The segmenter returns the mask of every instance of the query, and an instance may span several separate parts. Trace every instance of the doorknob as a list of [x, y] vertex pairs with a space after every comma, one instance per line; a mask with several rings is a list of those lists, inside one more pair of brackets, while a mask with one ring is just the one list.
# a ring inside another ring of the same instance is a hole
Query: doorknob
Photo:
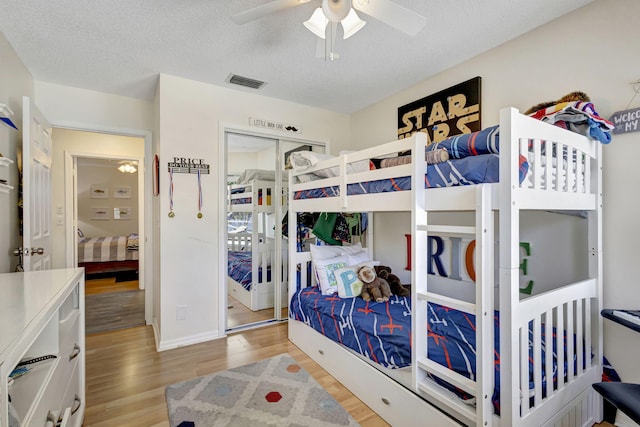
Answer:
[[31, 248], [30, 251], [30, 255], [43, 255], [44, 253], [44, 248], [40, 247], [38, 248]]
[[18, 256], [21, 257], [24, 253], [24, 255], [28, 255], [30, 250], [26, 249], [21, 248], [23, 247], [19, 247], [15, 249], [12, 252], [14, 256]]

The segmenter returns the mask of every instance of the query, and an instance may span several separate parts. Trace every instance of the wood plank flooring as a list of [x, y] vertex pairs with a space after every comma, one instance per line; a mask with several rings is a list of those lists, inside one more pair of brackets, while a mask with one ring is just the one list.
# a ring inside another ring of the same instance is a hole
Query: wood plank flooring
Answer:
[[[238, 333], [213, 341], [161, 352], [156, 352], [152, 326], [142, 326], [115, 331], [94, 334], [86, 337], [87, 384], [86, 407], [84, 426], [109, 427], [115, 426], [156, 427], [169, 427], [164, 390], [167, 385], [250, 363], [287, 352], [294, 358], [364, 427], [381, 427], [389, 425], [372, 411], [336, 380], [288, 340], [286, 322], [266, 327]], [[612, 427], [612, 424], [603, 423], [596, 426]]]
[[98, 294], [112, 292], [117, 292], [137, 290], [139, 289], [139, 281], [137, 280], [121, 282], [116, 282], [116, 277], [106, 277], [108, 278], [90, 279], [85, 279], [85, 294], [88, 295]]
[[209, 342], [156, 353], [152, 326], [143, 326], [86, 336], [87, 405], [85, 415], [84, 427], [131, 426], [168, 427], [168, 419], [164, 390], [167, 385], [271, 357], [283, 353], [288, 353], [294, 358], [332, 395], [340, 402], [363, 427], [376, 427], [389, 426], [385, 422], [331, 376], [287, 339], [287, 323], [282, 323], [263, 328], [242, 332]]

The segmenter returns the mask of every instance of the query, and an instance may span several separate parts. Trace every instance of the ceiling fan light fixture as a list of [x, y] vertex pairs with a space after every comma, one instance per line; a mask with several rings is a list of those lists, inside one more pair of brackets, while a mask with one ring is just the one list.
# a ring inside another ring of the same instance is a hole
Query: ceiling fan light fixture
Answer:
[[366, 25], [366, 22], [360, 19], [354, 9], [351, 9], [349, 13], [341, 22], [343, 29], [343, 38], [347, 39], [353, 35], [362, 28]]
[[323, 12], [323, 9], [319, 7], [314, 11], [312, 15], [308, 20], [303, 22], [303, 25], [313, 33], [322, 39], [325, 39], [325, 35], [326, 27], [329, 21]]
[[132, 163], [124, 163], [119, 166], [118, 169], [121, 173], [134, 173], [138, 170], [137, 169]]

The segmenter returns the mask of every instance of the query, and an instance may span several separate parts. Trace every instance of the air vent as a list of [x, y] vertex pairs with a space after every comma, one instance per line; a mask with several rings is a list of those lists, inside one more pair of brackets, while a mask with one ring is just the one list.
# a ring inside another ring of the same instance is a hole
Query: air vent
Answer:
[[265, 83], [265, 82], [238, 75], [233, 74], [229, 77], [228, 82], [230, 83], [255, 89], [260, 89]]

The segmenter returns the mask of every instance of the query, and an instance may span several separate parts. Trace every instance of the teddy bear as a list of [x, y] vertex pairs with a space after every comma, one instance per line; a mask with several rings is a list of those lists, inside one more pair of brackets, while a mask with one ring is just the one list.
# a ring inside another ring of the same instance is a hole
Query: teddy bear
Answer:
[[369, 301], [373, 300], [377, 302], [384, 302], [388, 301], [391, 294], [389, 284], [385, 279], [378, 277], [374, 268], [368, 265], [364, 265], [357, 269], [357, 276], [363, 283], [361, 294], [361, 296], [365, 301]]
[[406, 287], [402, 285], [398, 276], [392, 273], [392, 269], [390, 267], [382, 265], [374, 266], [377, 276], [384, 279], [388, 282], [392, 294], [400, 296], [410, 296], [410, 291]]
[[528, 109], [524, 114], [528, 115], [532, 114], [537, 111], [560, 103], [577, 101], [590, 102], [590, 98], [586, 93], [579, 91], [574, 91], [562, 97], [556, 101], [550, 101], [537, 104]]

